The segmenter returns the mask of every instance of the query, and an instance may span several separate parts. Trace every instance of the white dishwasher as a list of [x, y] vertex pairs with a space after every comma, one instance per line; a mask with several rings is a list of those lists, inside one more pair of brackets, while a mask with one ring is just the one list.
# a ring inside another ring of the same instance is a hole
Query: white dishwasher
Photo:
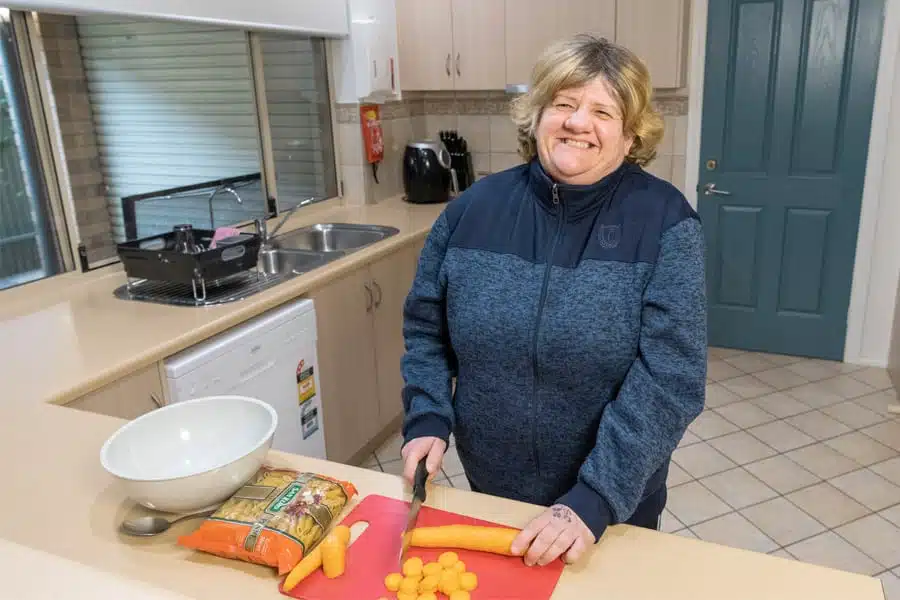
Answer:
[[312, 299], [302, 299], [272, 310], [170, 357], [165, 362], [170, 403], [203, 396], [232, 394], [248, 396], [267, 402], [277, 411], [279, 421], [272, 443], [275, 449], [311, 457], [326, 458], [321, 397], [317, 365], [315, 312]]

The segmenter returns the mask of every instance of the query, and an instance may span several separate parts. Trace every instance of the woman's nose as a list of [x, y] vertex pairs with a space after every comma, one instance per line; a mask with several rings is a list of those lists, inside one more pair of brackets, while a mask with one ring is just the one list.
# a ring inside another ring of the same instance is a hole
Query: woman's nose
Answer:
[[568, 128], [574, 131], [587, 131], [590, 127], [590, 120], [586, 109], [580, 109], [571, 113], [565, 123]]

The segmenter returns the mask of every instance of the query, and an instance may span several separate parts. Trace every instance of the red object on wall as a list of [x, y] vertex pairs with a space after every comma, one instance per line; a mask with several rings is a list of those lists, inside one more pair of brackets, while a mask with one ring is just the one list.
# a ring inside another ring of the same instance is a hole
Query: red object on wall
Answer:
[[[289, 592], [284, 592], [281, 581], [279, 588], [282, 594], [298, 600], [373, 600], [380, 597], [391, 598], [397, 596], [385, 590], [384, 577], [390, 573], [399, 572], [400, 534], [408, 517], [409, 503], [379, 495], [368, 495], [342, 520], [342, 524], [352, 527], [354, 523], [365, 522], [369, 525], [347, 550], [345, 574], [334, 579], [327, 579], [321, 568], [310, 575]], [[565, 566], [561, 559], [543, 567], [527, 567], [521, 557], [504, 556], [479, 551], [455, 550], [470, 572], [474, 572], [478, 578], [478, 587], [471, 593], [474, 600], [547, 600], [551, 597]], [[434, 526], [451, 524], [494, 525], [497, 524], [423, 505], [417, 520], [417, 526]], [[435, 561], [444, 550], [410, 547], [407, 557], [418, 556], [425, 562]]]
[[380, 119], [380, 114], [379, 105], [375, 104], [365, 104], [360, 106], [360, 119], [367, 162], [372, 163], [380, 162], [383, 158], [384, 154], [384, 148], [383, 131]]

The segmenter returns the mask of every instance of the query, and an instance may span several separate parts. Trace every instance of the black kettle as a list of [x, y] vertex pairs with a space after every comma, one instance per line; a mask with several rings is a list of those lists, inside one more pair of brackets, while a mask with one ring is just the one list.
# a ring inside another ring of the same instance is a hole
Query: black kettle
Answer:
[[451, 166], [451, 156], [444, 144], [438, 141], [426, 140], [409, 143], [406, 147], [403, 159], [403, 182], [406, 201], [419, 204], [447, 202], [458, 193], [459, 187], [456, 171]]

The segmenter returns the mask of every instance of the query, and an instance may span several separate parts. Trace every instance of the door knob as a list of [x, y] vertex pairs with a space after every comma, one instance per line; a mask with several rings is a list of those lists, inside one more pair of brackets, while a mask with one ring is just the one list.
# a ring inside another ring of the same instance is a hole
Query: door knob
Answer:
[[731, 195], [731, 192], [725, 190], [717, 189], [716, 190], [715, 183], [708, 183], [704, 185], [704, 194], [708, 195], [712, 194], [719, 195]]

